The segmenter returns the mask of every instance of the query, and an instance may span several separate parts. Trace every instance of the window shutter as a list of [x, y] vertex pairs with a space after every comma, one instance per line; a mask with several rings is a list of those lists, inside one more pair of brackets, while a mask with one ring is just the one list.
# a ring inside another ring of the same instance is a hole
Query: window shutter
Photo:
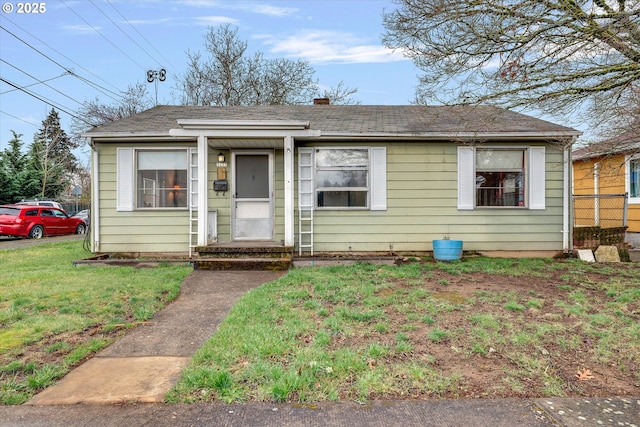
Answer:
[[475, 203], [475, 151], [474, 147], [462, 146], [458, 148], [458, 166], [458, 197], [457, 208], [460, 210], [473, 210]]
[[132, 211], [133, 209], [134, 174], [133, 161], [133, 148], [117, 148], [116, 182], [116, 196], [117, 200], [116, 207], [116, 211]]
[[371, 210], [387, 210], [387, 186], [386, 147], [375, 147], [370, 149], [371, 157]]
[[546, 186], [545, 171], [546, 167], [545, 156], [545, 147], [529, 147], [529, 167], [530, 171], [529, 176], [529, 209], [544, 210], [546, 206], [545, 207], [546, 194], [545, 190]]

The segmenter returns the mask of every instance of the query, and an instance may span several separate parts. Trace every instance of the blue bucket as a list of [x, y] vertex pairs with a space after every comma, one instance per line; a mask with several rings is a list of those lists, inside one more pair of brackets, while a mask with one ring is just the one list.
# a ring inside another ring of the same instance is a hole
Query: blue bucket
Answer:
[[458, 260], [462, 258], [463, 250], [463, 240], [432, 240], [433, 248], [433, 255], [436, 260], [443, 261], [447, 261]]

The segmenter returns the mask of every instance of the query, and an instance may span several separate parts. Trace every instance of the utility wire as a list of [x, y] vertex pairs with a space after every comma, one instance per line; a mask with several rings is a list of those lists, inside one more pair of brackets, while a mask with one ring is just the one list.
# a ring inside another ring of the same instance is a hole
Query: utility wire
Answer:
[[[16, 66], [0, 58], [0, 62], [4, 63], [35, 80], [36, 80], [36, 84], [43, 84], [61, 95], [80, 105], [84, 103], [73, 98], [62, 92], [50, 85], [30, 74]], [[33, 85], [23, 86], [21, 87], [25, 88]]]
[[110, 95], [106, 91], [122, 99], [122, 95], [118, 94], [103, 87], [94, 83], [87, 79], [82, 77], [77, 74], [71, 69], [64, 66], [36, 48], [4, 27], [0, 25], [0, 29], [1, 29], [8, 33], [21, 42], [61, 68], [71, 75], [89, 84], [93, 87], [102, 89], [104, 94], [116, 101], [120, 101], [119, 100]]
[[16, 116], [1, 110], [0, 109], [0, 113], [4, 114], [11, 117], [15, 119], [23, 122], [33, 126], [37, 128], [38, 126], [38, 125], [33, 123], [33, 122], [28, 121]]
[[[31, 87], [39, 84], [42, 83], [48, 82], [62, 77], [68, 75], [66, 72], [62, 74], [61, 75], [44, 80], [38, 82], [23, 86], [25, 88]], [[2, 92], [0, 92], [0, 95], [2, 95], [19, 90], [17, 89], [12, 89]]]
[[63, 0], [60, 0], [66, 7], [87, 25], [91, 28], [106, 41], [110, 44], [117, 50], [139, 67], [144, 71], [146, 71], [146, 69], [121, 49], [114, 43], [105, 36], [82, 17], [70, 6]]
[[89, 0], [91, 4], [119, 30], [124, 35], [141, 50], [155, 62], [159, 65], [161, 65], [159, 61], [155, 58], [144, 48], [134, 39], [121, 28], [117, 23], [95, 4], [93, 0]]
[[[35, 39], [70, 62], [82, 69], [104, 83], [110, 86], [117, 91], [121, 90], [105, 80], [80, 64], [76, 62], [72, 59], [68, 57], [31, 33], [23, 27], [22, 27], [4, 15], [0, 15], [2, 17], [6, 19], [21, 30]], [[111, 93], [118, 97], [122, 97], [119, 93], [113, 92], [95, 83], [91, 82], [90, 81], [90, 85], [102, 91], [106, 91]]]
[[107, 2], [118, 14], [148, 45], [163, 59], [166, 64], [170, 65], [173, 69], [177, 69], [161, 52], [157, 50], [153, 44], [141, 33], [137, 29], [117, 8], [110, 0], [106, 0]]
[[83, 118], [78, 116], [75, 114], [68, 111], [69, 109], [65, 107], [62, 107], [54, 102], [32, 92], [12, 82], [11, 82], [0, 76], [0, 81], [1, 81], [29, 95], [45, 103], [46, 104], [58, 109], [63, 112], [74, 118], [83, 122], [93, 127], [94, 125], [88, 121]]

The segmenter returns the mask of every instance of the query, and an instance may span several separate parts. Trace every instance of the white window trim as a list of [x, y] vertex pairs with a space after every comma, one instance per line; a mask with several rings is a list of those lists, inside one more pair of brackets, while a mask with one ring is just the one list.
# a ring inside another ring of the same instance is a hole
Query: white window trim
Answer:
[[511, 207], [505, 206], [496, 207], [486, 206], [476, 206], [476, 146], [460, 146], [457, 150], [458, 182], [458, 199], [457, 206], [458, 210], [495, 209], [542, 210], [546, 209], [546, 151], [544, 146], [531, 146], [506, 145], [502, 146], [483, 146], [477, 148], [486, 149], [525, 149], [525, 193], [526, 207], [515, 206]]
[[640, 155], [636, 154], [637, 155], [625, 155], [625, 191], [628, 195], [628, 204], [640, 204], [640, 197], [631, 197], [630, 184], [630, 164], [632, 160], [636, 160], [640, 161]]
[[[123, 212], [138, 210], [151, 210], [155, 211], [162, 210], [186, 210], [189, 206], [156, 208], [150, 207], [137, 207], [137, 178], [136, 153], [140, 151], [184, 151], [187, 158], [187, 177], [189, 173], [189, 151], [191, 147], [179, 146], [171, 147], [117, 147], [116, 152], [116, 211]], [[189, 194], [189, 187], [191, 184], [187, 179], [187, 194]]]
[[[313, 209], [330, 211], [333, 210], [387, 211], [387, 168], [386, 147], [360, 146], [319, 146], [317, 147], [307, 147], [312, 150], [313, 162]], [[318, 207], [317, 203], [316, 170], [317, 172], [315, 150], [347, 150], [352, 149], [369, 150], [369, 155], [367, 197], [367, 207]]]

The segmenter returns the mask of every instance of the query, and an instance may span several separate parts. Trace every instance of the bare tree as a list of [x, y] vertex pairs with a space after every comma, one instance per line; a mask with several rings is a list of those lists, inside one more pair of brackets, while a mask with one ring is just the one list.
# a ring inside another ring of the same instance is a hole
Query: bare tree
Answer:
[[71, 137], [79, 145], [82, 141], [82, 134], [93, 127], [98, 126], [139, 113], [153, 106], [154, 102], [148, 92], [146, 84], [141, 83], [128, 86], [126, 90], [122, 92], [120, 100], [110, 104], [104, 103], [98, 98], [91, 101], [86, 101], [78, 111], [76, 115], [82, 119], [74, 119], [71, 124]]
[[[188, 66], [186, 71], [179, 79], [177, 88], [182, 94], [181, 102], [186, 105], [264, 105], [309, 104], [312, 99], [320, 94], [319, 85], [314, 78], [315, 71], [308, 62], [300, 59], [292, 60], [283, 58], [265, 59], [263, 54], [259, 52], [252, 55], [247, 54], [247, 42], [239, 39], [237, 27], [227, 24], [217, 28], [210, 27], [205, 36], [205, 48], [209, 55], [205, 57], [199, 52], [187, 51]], [[340, 98], [331, 101], [355, 103], [350, 97], [358, 90], [345, 88], [341, 81], [339, 87], [331, 90]]]
[[357, 92], [357, 89], [346, 87], [341, 80], [335, 87], [331, 87], [322, 91], [317, 97], [330, 99], [332, 104], [347, 105], [357, 105], [361, 102], [351, 97]]
[[610, 114], [612, 106], [636, 90], [640, 73], [640, 2], [633, 0], [477, 0], [468, 1], [449, 0], [395, 0], [398, 8], [384, 16], [386, 31], [382, 41], [389, 47], [403, 50], [423, 72], [416, 94], [416, 103], [439, 101], [450, 103], [492, 103], [507, 107], [535, 107], [548, 112], [570, 114], [586, 102], [597, 102], [602, 114]]

